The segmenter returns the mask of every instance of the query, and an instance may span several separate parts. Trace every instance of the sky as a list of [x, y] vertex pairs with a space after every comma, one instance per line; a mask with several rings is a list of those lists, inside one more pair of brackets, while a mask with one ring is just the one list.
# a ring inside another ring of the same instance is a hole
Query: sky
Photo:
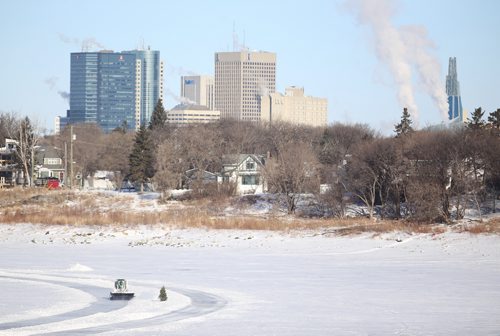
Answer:
[[488, 114], [500, 107], [500, 91], [498, 81], [500, 77], [500, 27], [498, 20], [500, 0], [319, 0], [299, 1], [255, 0], [250, 2], [238, 0], [199, 0], [185, 1], [119, 0], [53, 1], [0, 0], [0, 111], [30, 117], [40, 129], [53, 130], [55, 116], [64, 116], [69, 107], [70, 53], [82, 51], [82, 43], [91, 43], [93, 51], [104, 49], [122, 51], [146, 46], [159, 51], [166, 68], [164, 106], [169, 109], [178, 104], [181, 75], [204, 74], [214, 75], [214, 52], [233, 51], [233, 31], [238, 37], [238, 41], [249, 49], [275, 52], [277, 56], [276, 87], [279, 92], [292, 85], [304, 87], [306, 95], [328, 98], [328, 123], [365, 123], [384, 134], [390, 134], [401, 117], [403, 107], [408, 107], [419, 128], [443, 122], [446, 77], [449, 57], [456, 57], [463, 105], [468, 113], [481, 106]]

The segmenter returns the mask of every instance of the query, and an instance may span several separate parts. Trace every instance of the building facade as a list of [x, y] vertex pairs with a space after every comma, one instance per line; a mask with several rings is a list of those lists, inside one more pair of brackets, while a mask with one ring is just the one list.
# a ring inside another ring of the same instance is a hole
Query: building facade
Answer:
[[273, 93], [261, 97], [261, 121], [271, 123], [281, 121], [299, 125], [316, 126], [322, 127], [327, 126], [328, 120], [328, 102], [326, 98], [321, 98], [305, 96], [303, 88], [293, 87], [294, 86], [285, 88], [285, 94], [277, 93]]
[[159, 51], [142, 50], [119, 52], [108, 51], [71, 53], [70, 108], [67, 115], [68, 123], [97, 123], [105, 132], [109, 132], [118, 127], [123, 126], [126, 122], [128, 129], [138, 129], [140, 125], [148, 123], [157, 101], [163, 97], [163, 67], [159, 57]]
[[136, 109], [135, 114], [135, 126], [137, 130], [141, 124], [148, 125], [155, 107], [159, 99], [163, 100], [163, 85], [164, 65], [160, 58], [160, 52], [148, 49], [146, 50], [136, 50], [126, 51], [123, 53], [131, 53], [136, 55], [136, 84], [135, 88], [136, 94], [136, 100], [135, 105]]
[[465, 117], [462, 105], [460, 89], [460, 84], [458, 80], [457, 73], [456, 57], [449, 57], [449, 65], [448, 74], [446, 77], [446, 92], [448, 96], [448, 102], [449, 108], [448, 113], [448, 117], [450, 121], [458, 121], [462, 122], [465, 121]]
[[208, 107], [201, 105], [179, 104], [169, 111], [167, 113], [167, 122], [171, 124], [176, 124], [181, 125], [185, 124], [206, 123], [215, 122], [220, 120], [220, 111], [214, 110], [210, 110]]
[[214, 110], [214, 76], [199, 75], [197, 76], [181, 76], [181, 97], [184, 98], [187, 104], [193, 104], [205, 106], [210, 110]]
[[275, 92], [276, 82], [276, 54], [268, 52], [258, 52], [243, 51], [239, 52], [219, 52], [215, 54], [215, 108], [221, 112], [221, 118], [232, 118], [238, 120], [259, 122], [261, 119], [260, 97], [270, 94]]
[[68, 117], [66, 117], [56, 116], [54, 122], [54, 133], [57, 135], [59, 135], [64, 128], [65, 128], [68, 123]]

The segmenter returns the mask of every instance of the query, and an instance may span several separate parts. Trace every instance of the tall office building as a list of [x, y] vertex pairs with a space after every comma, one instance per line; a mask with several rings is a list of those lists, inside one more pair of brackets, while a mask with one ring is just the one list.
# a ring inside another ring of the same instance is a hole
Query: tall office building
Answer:
[[304, 95], [304, 88], [291, 86], [285, 89], [285, 95], [277, 92], [261, 97], [261, 121], [271, 123], [280, 121], [298, 125], [316, 126], [323, 127], [327, 126], [328, 102], [326, 98], [313, 97]]
[[138, 129], [140, 125], [148, 123], [157, 101], [162, 98], [163, 71], [159, 57], [159, 51], [141, 50], [119, 52], [108, 51], [71, 53], [70, 108], [68, 112], [68, 123], [97, 123], [106, 133], [126, 123], [129, 129]]
[[205, 76], [200, 75], [196, 76], [181, 76], [181, 97], [185, 99], [187, 104], [192, 104], [204, 106], [208, 107], [209, 110], [214, 110], [214, 80], [213, 76]]
[[163, 63], [160, 59], [160, 52], [148, 49], [146, 50], [138, 50], [124, 51], [124, 53], [131, 53], [136, 55], [136, 67], [137, 71], [136, 76], [136, 90], [137, 94], [136, 99], [136, 105], [140, 103], [140, 107], [136, 109], [136, 130], [143, 124], [147, 125], [151, 118], [152, 113], [159, 99], [163, 100], [163, 75], [164, 67]]
[[240, 52], [220, 52], [215, 54], [215, 109], [221, 111], [221, 118], [233, 118], [238, 120], [251, 121], [257, 122], [261, 120], [260, 105], [260, 97], [270, 94], [275, 92], [276, 80], [276, 54], [267, 52], [256, 52], [242, 51]]
[[449, 65], [448, 74], [446, 77], [446, 92], [448, 96], [448, 102], [449, 106], [448, 115], [450, 121], [456, 120], [460, 121], [464, 121], [464, 114], [462, 106], [460, 90], [460, 86], [457, 75], [456, 57], [449, 57]]

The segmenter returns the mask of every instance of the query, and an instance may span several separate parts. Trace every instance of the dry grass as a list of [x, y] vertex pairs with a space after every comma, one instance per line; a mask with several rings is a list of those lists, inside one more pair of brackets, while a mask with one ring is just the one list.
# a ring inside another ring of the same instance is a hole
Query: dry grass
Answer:
[[[266, 217], [246, 215], [242, 216], [224, 216], [222, 210], [228, 205], [213, 202], [205, 199], [182, 202], [182, 207], [165, 208], [157, 211], [142, 211], [138, 209], [131, 209], [130, 203], [134, 200], [132, 196], [112, 196], [104, 194], [74, 192], [61, 190], [57, 191], [51, 191], [44, 189], [13, 189], [9, 190], [0, 190], [0, 223], [33, 223], [59, 225], [154, 225], [159, 224], [179, 228], [223, 229], [261, 230], [280, 231], [303, 230], [318, 230], [324, 235], [337, 235], [346, 236], [357, 235], [368, 232], [376, 235], [389, 232], [423, 233], [440, 234], [447, 230], [443, 226], [413, 223], [400, 220], [371, 220], [367, 218], [327, 219], [310, 219], [287, 216], [271, 215]], [[489, 222], [468, 227], [464, 230], [473, 233], [500, 233], [500, 218]]]
[[468, 232], [472, 234], [500, 234], [500, 217], [495, 218], [488, 220], [490, 221], [476, 223], [461, 227], [460, 232]]

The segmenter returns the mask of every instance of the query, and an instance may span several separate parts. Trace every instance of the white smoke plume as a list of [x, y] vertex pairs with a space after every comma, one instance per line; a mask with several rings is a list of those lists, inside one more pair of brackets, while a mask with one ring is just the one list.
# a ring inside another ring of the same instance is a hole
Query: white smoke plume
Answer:
[[61, 33], [58, 33], [59, 39], [64, 43], [68, 44], [72, 44], [81, 46], [81, 51], [85, 52], [89, 51], [93, 51], [96, 49], [106, 49], [106, 48], [103, 44], [99, 42], [93, 37], [86, 38], [82, 40], [78, 38], [72, 37], [67, 36]]
[[406, 26], [401, 28], [401, 33], [408, 49], [413, 50], [409, 55], [413, 62], [419, 74], [419, 78], [425, 91], [431, 96], [440, 113], [443, 120], [447, 120], [448, 105], [447, 98], [440, 76], [441, 70], [440, 62], [427, 50], [436, 48], [434, 44], [427, 36], [427, 30], [421, 26]]
[[369, 26], [373, 34], [375, 51], [379, 60], [387, 65], [398, 88], [398, 100], [403, 107], [407, 107], [417, 128], [419, 121], [419, 115], [417, 105], [415, 101], [412, 79], [412, 69], [416, 68], [421, 83], [425, 91], [431, 95], [441, 114], [445, 119], [447, 108], [447, 102], [443, 86], [440, 79], [440, 65], [436, 58], [428, 51], [435, 46], [427, 37], [427, 33], [424, 27], [416, 26], [397, 27], [391, 22], [395, 15], [397, 2], [392, 0], [346, 0], [346, 6], [357, 18], [360, 24]]
[[199, 75], [199, 74], [195, 72], [188, 69], [186, 69], [181, 66], [175, 66], [171, 64], [167, 63], [163, 63], [165, 64], [167, 74], [173, 76], [195, 76]]
[[175, 101], [181, 104], [190, 105], [196, 105], [197, 103], [185, 97], [179, 96], [177, 95], [169, 89], [167, 88], [165, 88], [165, 92], [168, 96], [172, 97]]

